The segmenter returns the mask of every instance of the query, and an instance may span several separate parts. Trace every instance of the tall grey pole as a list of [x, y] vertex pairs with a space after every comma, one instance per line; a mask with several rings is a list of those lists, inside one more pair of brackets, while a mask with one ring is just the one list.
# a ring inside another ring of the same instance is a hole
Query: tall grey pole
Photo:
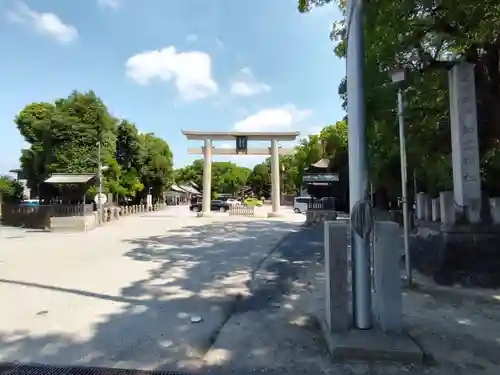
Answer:
[[400, 145], [401, 171], [402, 197], [403, 220], [404, 234], [404, 242], [405, 264], [408, 285], [412, 283], [411, 262], [409, 248], [409, 211], [408, 202], [407, 179], [407, 168], [406, 145], [405, 133], [404, 112], [404, 104], [403, 91], [400, 87], [398, 90], [398, 108], [399, 130]]
[[[347, 74], [348, 120], [349, 175], [349, 184], [350, 204], [351, 212], [355, 203], [368, 199], [368, 179], [366, 155], [367, 149], [365, 131], [364, 69], [363, 15], [362, 0], [349, 0], [348, 5], [348, 41], [346, 70]], [[369, 329], [372, 325], [370, 249], [369, 238], [363, 238], [356, 234], [351, 225], [351, 246], [353, 270], [352, 274], [353, 292], [353, 304], [354, 324], [357, 329]]]
[[98, 203], [98, 208], [100, 213], [102, 210], [102, 172], [101, 153], [101, 143], [99, 139], [98, 144], [98, 157], [97, 155], [98, 173], [99, 183], [98, 192], [99, 196]]

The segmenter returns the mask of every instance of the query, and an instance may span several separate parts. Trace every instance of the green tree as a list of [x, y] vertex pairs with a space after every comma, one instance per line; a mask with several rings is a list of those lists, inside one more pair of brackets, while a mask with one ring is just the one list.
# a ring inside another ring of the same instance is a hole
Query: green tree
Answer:
[[116, 167], [111, 169], [114, 174], [110, 182], [109, 187], [110, 192], [120, 197], [136, 197], [138, 193], [144, 190], [144, 185], [141, 180], [140, 172], [145, 155], [145, 150], [141, 141], [138, 130], [134, 124], [126, 120], [121, 120], [117, 127], [116, 146]]
[[[375, 185], [384, 186], [394, 194], [399, 194], [399, 147], [397, 125], [395, 114], [395, 89], [389, 82], [389, 72], [397, 66], [409, 68], [411, 72], [406, 97], [408, 161], [411, 170], [415, 170], [419, 181], [420, 188], [435, 193], [441, 189], [451, 188], [449, 109], [447, 71], [456, 61], [466, 61], [475, 64], [481, 165], [484, 188], [493, 194], [500, 184], [500, 154], [499, 149], [500, 131], [497, 125], [500, 118], [500, 108], [496, 104], [500, 99], [500, 3], [496, 0], [487, 0], [479, 3], [471, 0], [457, 2], [452, 0], [429, 1], [422, 0], [391, 2], [387, 0], [372, 0], [364, 4], [365, 22], [365, 84], [367, 123], [367, 133], [371, 177]], [[331, 36], [336, 43], [335, 52], [339, 57], [346, 58], [346, 32], [344, 20], [334, 24]], [[299, 0], [299, 11], [304, 12], [332, 1], [326, 0]], [[344, 100], [344, 108], [347, 102], [346, 83], [345, 78], [339, 85], [339, 93]], [[346, 1], [337, 1], [345, 15]]]
[[248, 182], [249, 185], [252, 189], [253, 193], [259, 197], [263, 196], [268, 198], [271, 194], [271, 189], [270, 164], [265, 162], [255, 165], [249, 177]]
[[2, 202], [9, 203], [18, 202], [23, 199], [23, 186], [17, 181], [7, 176], [0, 176], [0, 205]]
[[[139, 200], [148, 190], [158, 198], [169, 187], [173, 180], [173, 156], [167, 143], [153, 134], [139, 134], [134, 124], [126, 120], [119, 121], [110, 115], [104, 103], [94, 92], [82, 93], [75, 91], [66, 98], [61, 98], [52, 103], [33, 103], [26, 106], [15, 118], [15, 122], [20, 132], [31, 146], [21, 152], [21, 166], [28, 179], [28, 186], [33, 189], [34, 194], [38, 195], [40, 184], [52, 173], [91, 173], [97, 171], [98, 146], [100, 142], [100, 161], [107, 168], [103, 173], [103, 191], [112, 193], [117, 197], [135, 197]], [[90, 199], [98, 188], [94, 187], [89, 190]]]
[[148, 133], [139, 135], [140, 143], [144, 151], [141, 163], [140, 173], [141, 177], [141, 181], [145, 188], [144, 193], [149, 192], [156, 197], [160, 197], [162, 193], [170, 187], [174, 180], [173, 155], [167, 143], [162, 139], [157, 137], [152, 133]]
[[[247, 168], [239, 166], [231, 162], [212, 162], [212, 188], [213, 196], [223, 193], [236, 195], [247, 183], [251, 170]], [[176, 170], [175, 175], [175, 181], [178, 183], [185, 183], [192, 182], [196, 185], [202, 188], [203, 171], [204, 163], [203, 159], [199, 159], [194, 161], [191, 165]]]
[[80, 93], [75, 91], [67, 98], [59, 99], [52, 104], [48, 103], [33, 103], [25, 107], [15, 118], [15, 122], [21, 134], [30, 145], [29, 149], [22, 151], [21, 160], [21, 166], [27, 175], [28, 185], [37, 195], [40, 184], [52, 173], [82, 173], [96, 170], [97, 144], [100, 140], [102, 147], [101, 159], [105, 165], [114, 158], [116, 131], [116, 120], [109, 114], [105, 105], [92, 91], [88, 93]]

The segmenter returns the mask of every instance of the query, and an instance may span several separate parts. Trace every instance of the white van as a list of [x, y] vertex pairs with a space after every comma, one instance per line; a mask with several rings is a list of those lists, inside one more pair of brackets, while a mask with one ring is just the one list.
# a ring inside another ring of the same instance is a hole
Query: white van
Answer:
[[311, 201], [311, 197], [295, 197], [294, 200], [293, 208], [295, 213], [300, 213], [305, 212], [307, 211], [309, 202]]

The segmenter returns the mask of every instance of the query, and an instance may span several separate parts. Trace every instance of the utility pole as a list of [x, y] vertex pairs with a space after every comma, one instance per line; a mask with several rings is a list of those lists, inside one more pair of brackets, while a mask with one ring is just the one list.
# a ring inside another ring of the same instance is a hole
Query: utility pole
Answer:
[[98, 172], [99, 185], [98, 190], [99, 197], [98, 202], [98, 209], [100, 213], [102, 210], [102, 173], [101, 152], [101, 144], [100, 139], [97, 144], [98, 146], [97, 164]]
[[[350, 207], [351, 211], [356, 203], [368, 199], [369, 189], [368, 185], [366, 129], [365, 120], [364, 66], [365, 62], [363, 32], [363, 0], [349, 0], [347, 6], [347, 29], [348, 39], [346, 71], [347, 75], [348, 117], [349, 179]], [[372, 327], [371, 289], [371, 276], [370, 243], [369, 238], [363, 238], [356, 233], [351, 225], [351, 242], [353, 270], [352, 274], [353, 292], [353, 314], [355, 327], [359, 329], [368, 329]]]

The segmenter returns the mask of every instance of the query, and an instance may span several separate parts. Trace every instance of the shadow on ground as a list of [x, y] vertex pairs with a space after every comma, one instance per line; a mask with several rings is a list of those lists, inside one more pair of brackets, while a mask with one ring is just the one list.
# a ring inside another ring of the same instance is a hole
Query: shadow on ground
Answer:
[[[167, 235], [128, 239], [124, 244], [130, 249], [123, 255], [137, 262], [145, 262], [150, 266], [148, 277], [134, 281], [123, 287], [118, 295], [111, 295], [53, 285], [44, 285], [24, 280], [12, 280], [0, 279], [0, 286], [17, 285], [21, 288], [38, 288], [85, 298], [103, 300], [114, 304], [114, 313], [103, 315], [95, 322], [91, 336], [75, 334], [60, 333], [56, 323], [50, 334], [36, 336], [30, 331], [16, 330], [14, 326], [10, 332], [0, 332], [0, 361], [6, 362], [39, 363], [54, 365], [72, 365], [151, 369], [160, 369], [194, 371], [220, 329], [234, 310], [236, 298], [248, 295], [248, 289], [256, 267], [262, 264], [271, 249], [277, 246], [283, 237], [298, 230], [298, 224], [265, 220], [259, 221], [233, 221], [191, 226], [169, 231]], [[246, 308], [260, 306], [263, 300], [258, 295], [265, 292], [258, 290], [247, 302], [240, 304]], [[51, 314], [50, 307], [33, 316], [42, 326], [44, 318]], [[277, 280], [288, 278], [290, 274], [276, 267]], [[191, 319], [198, 316], [202, 318], [203, 322], [195, 323]], [[82, 318], [75, 310], [75, 320]], [[92, 269], [87, 270], [92, 278]]]

